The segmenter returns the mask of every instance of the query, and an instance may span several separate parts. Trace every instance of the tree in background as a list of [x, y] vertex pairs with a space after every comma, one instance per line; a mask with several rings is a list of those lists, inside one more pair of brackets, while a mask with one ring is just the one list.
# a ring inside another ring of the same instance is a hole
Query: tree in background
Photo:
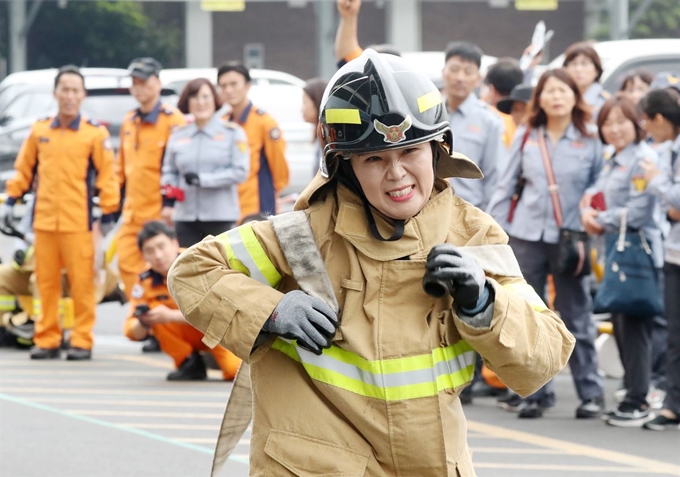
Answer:
[[[680, 38], [680, 1], [676, 0], [654, 0], [652, 4], [642, 16], [629, 35], [629, 39], [660, 38]], [[608, 10], [604, 10], [600, 18], [600, 25], [596, 29], [594, 33], [594, 38], [599, 41], [610, 40], [610, 35], [609, 14]], [[644, 0], [629, 0], [629, 15], [632, 16], [635, 11]]]
[[[94, 67], [117, 67], [126, 68], [133, 58], [144, 56], [156, 57], [165, 67], [181, 67], [184, 63], [183, 7], [173, 15], [164, 15], [162, 23], [149, 16], [141, 3], [100, 1], [92, 2], [73, 1], [67, 3], [66, 8], [60, 8], [56, 2], [44, 2], [28, 37], [28, 69], [36, 69], [61, 66], [67, 64]], [[180, 3], [169, 8], [184, 6]]]

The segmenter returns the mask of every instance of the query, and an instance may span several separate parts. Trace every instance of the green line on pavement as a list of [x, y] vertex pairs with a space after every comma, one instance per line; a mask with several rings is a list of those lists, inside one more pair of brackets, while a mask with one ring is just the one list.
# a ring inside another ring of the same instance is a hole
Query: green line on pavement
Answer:
[[[12, 396], [0, 392], [0, 399], [22, 405], [30, 407], [62, 416], [71, 418], [113, 429], [129, 432], [161, 442], [166, 443], [212, 455], [213, 451], [205, 447], [200, 446], [185, 442], [178, 441], [156, 434], [139, 429], [131, 428], [91, 417], [76, 414], [61, 410], [57, 408], [33, 402], [29, 400]], [[229, 459], [242, 464], [248, 464], [250, 460], [243, 458], [230, 455]]]

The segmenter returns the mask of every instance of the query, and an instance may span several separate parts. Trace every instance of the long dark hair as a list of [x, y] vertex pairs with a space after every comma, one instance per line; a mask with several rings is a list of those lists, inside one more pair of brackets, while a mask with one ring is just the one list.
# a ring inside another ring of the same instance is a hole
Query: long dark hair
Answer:
[[575, 82], [567, 71], [563, 68], [559, 68], [547, 71], [541, 76], [534, 91], [528, 107], [528, 119], [527, 124], [534, 129], [547, 124], [547, 116], [540, 106], [540, 97], [545, 87], [547, 80], [552, 77], [566, 84], [573, 92], [575, 96], [575, 105], [571, 113], [572, 118], [572, 122], [578, 131], [583, 135], [589, 137], [593, 136], [588, 132], [586, 124], [591, 120], [590, 107], [585, 103], [579, 90]]
[[672, 88], [651, 90], [639, 103], [640, 109], [652, 120], [658, 113], [672, 124], [677, 130], [680, 129], [680, 93], [676, 90]]

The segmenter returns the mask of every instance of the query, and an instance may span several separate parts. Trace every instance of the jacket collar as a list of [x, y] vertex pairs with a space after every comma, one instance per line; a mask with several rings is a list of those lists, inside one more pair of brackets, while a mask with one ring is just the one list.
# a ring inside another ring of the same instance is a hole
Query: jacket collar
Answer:
[[160, 286], [165, 284], [165, 277], [152, 269], [148, 269], [148, 273], [152, 280], [152, 286], [155, 287]]
[[448, 110], [449, 114], [459, 112], [464, 116], [470, 115], [473, 111], [475, 106], [478, 101], [478, 99], [475, 93], [470, 93], [465, 100], [461, 103], [456, 111], [452, 111]]
[[156, 124], [160, 113], [161, 107], [161, 101], [159, 101], [153, 109], [152, 111], [145, 115], [141, 112], [140, 108], [136, 109], [135, 118], [142, 118], [142, 123]]
[[[419, 213], [405, 222], [403, 237], [393, 242], [380, 242], [373, 237], [370, 232], [362, 203], [359, 198], [342, 185], [338, 185], [337, 191], [338, 209], [335, 227], [335, 232], [344, 238], [363, 254], [374, 260], [383, 261], [390, 261], [405, 257], [425, 258], [433, 246], [445, 242], [449, 229], [452, 212], [452, 201], [453, 195], [451, 187], [446, 180], [437, 179], [435, 183], [435, 190], [430, 199]], [[383, 236], [390, 236], [393, 231], [393, 227], [387, 219], [372, 209], [378, 228]]]
[[200, 133], [204, 134], [211, 138], [213, 138], [218, 134], [224, 130], [221, 124], [221, 120], [216, 113], [205, 126], [200, 130], [194, 121], [186, 126], [189, 135], [194, 136]]
[[[78, 131], [81, 119], [81, 115], [79, 113], [78, 116], [66, 127], [74, 131]], [[62, 126], [61, 125], [58, 115], [57, 117], [56, 115], [50, 125], [51, 128], [54, 129]]]
[[229, 121], [235, 121], [240, 125], [243, 126], [247, 120], [248, 117], [253, 107], [253, 103], [249, 101], [249, 102], [245, 109], [238, 119], [236, 120], [234, 118], [233, 112], [230, 112], [227, 117]]

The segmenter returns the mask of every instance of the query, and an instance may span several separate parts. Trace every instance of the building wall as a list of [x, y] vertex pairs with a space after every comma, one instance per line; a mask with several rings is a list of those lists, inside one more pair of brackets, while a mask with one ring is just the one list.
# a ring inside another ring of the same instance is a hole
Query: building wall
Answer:
[[[443, 50], [450, 41], [465, 40], [478, 44], [486, 54], [497, 56], [511, 56], [519, 58], [523, 50], [530, 42], [534, 26], [541, 19], [545, 20], [548, 27], [557, 30], [551, 48], [554, 57], [570, 44], [583, 38], [584, 6], [581, 0], [560, 1], [558, 10], [553, 12], [518, 12], [511, 6], [507, 8], [490, 8], [488, 1], [422, 1], [422, 50], [427, 51]], [[304, 8], [289, 7], [287, 2], [248, 2], [244, 12], [213, 12], [213, 58], [216, 65], [228, 60], [243, 60], [245, 43], [262, 43], [264, 47], [264, 68], [288, 72], [302, 78], [309, 78], [317, 75], [317, 43], [314, 6], [311, 0]], [[359, 21], [359, 40], [361, 45], [386, 42], [386, 10], [377, 2], [364, 0]], [[326, 54], [334, 56], [332, 49]]]

